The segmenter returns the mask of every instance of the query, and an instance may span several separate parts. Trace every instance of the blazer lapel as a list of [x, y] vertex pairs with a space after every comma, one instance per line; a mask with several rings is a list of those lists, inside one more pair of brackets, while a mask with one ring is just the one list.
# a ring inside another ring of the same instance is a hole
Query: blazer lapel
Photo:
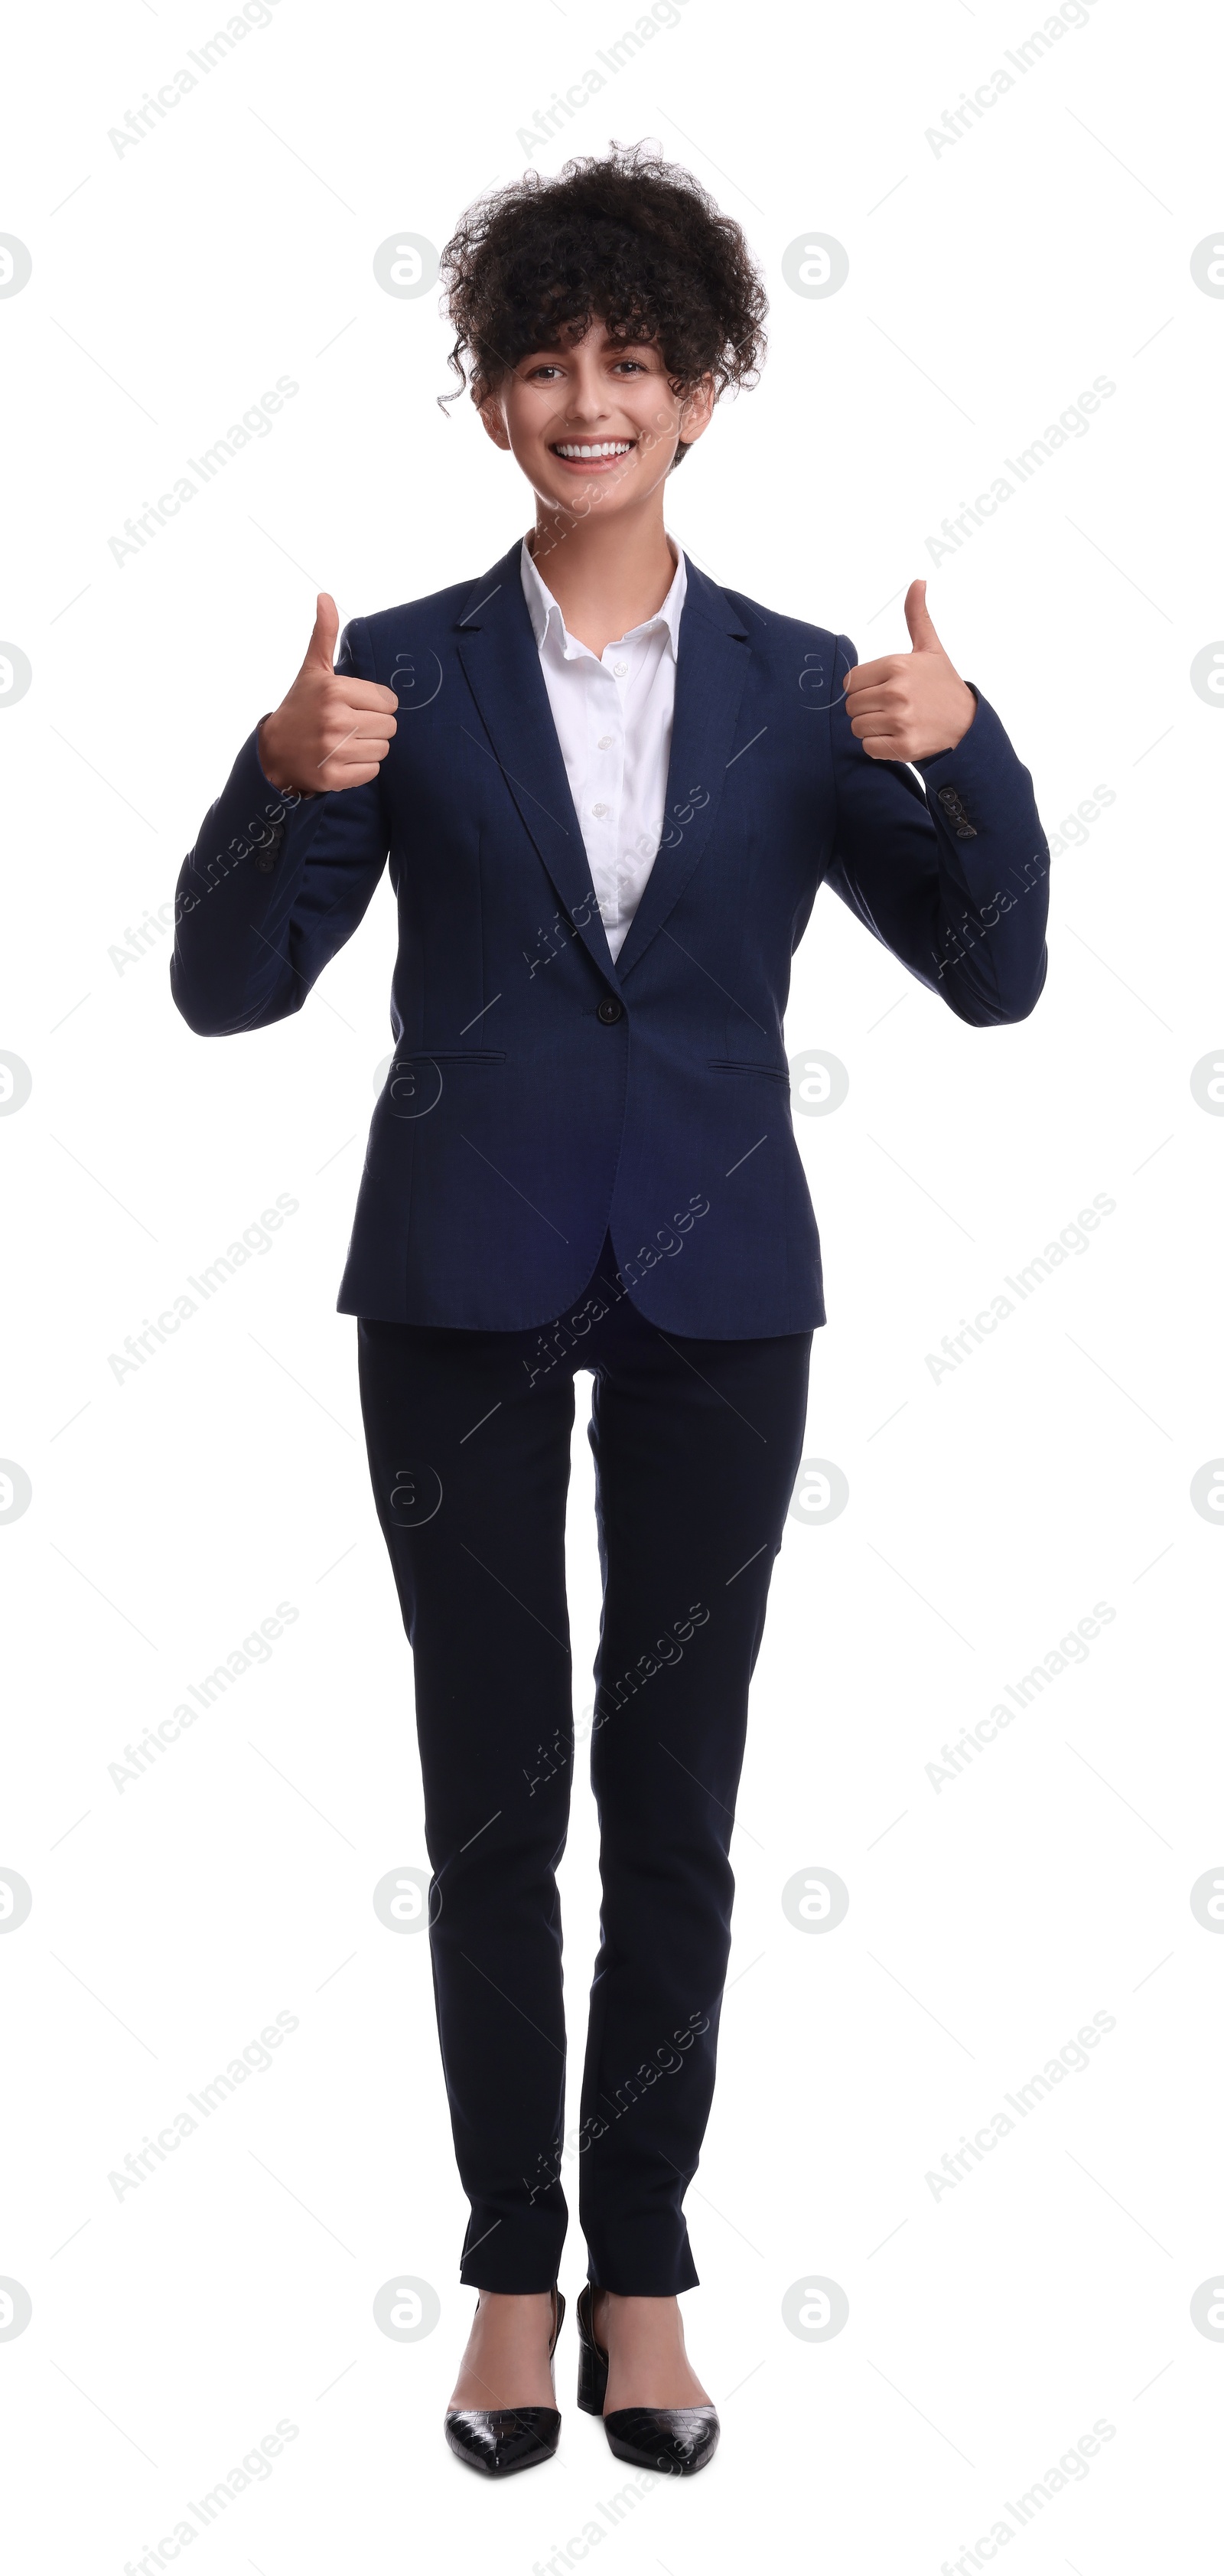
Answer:
[[458, 650], [487, 739], [481, 746], [494, 758], [566, 913], [601, 972], [613, 986], [618, 980], [594, 892], [581, 828], [575, 811], [522, 585], [519, 540], [506, 555], [475, 585], [457, 620]]
[[674, 712], [663, 826], [658, 853], [617, 960], [617, 973], [622, 984], [665, 922], [703, 854], [716, 817], [750, 658], [747, 631], [728, 597], [687, 559], [687, 587], [679, 631]]

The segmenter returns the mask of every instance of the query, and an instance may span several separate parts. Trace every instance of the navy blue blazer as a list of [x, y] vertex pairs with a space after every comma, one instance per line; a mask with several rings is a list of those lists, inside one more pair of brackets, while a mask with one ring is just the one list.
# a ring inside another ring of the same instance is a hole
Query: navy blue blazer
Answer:
[[339, 1311], [424, 1325], [520, 1330], [563, 1318], [589, 1282], [609, 1228], [625, 1285], [650, 1321], [681, 1334], [741, 1338], [803, 1331], [825, 1322], [818, 1232], [792, 1127], [783, 1025], [792, 956], [825, 881], [908, 969], [974, 1028], [1019, 1021], [1043, 987], [1049, 853], [1026, 770], [984, 696], [959, 746], [911, 768], [872, 759], [851, 731], [843, 703], [850, 639], [767, 610], [687, 567], [663, 839], [617, 962], [608, 949], [523, 593], [519, 541], [483, 577], [347, 625], [336, 667], [396, 690], [399, 727], [375, 782], [307, 801], [268, 785], [252, 732], [179, 875], [171, 985], [178, 1011], [204, 1036], [259, 1028], [299, 1010], [323, 968], [359, 925], [388, 857], [400, 920], [390, 1011], [395, 1054], [373, 1115]]

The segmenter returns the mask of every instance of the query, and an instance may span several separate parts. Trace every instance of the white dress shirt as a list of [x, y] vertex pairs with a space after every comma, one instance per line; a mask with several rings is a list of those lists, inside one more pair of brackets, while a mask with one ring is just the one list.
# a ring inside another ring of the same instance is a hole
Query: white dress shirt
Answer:
[[670, 590], [657, 613], [597, 655], [567, 632], [560, 606], [544, 582], [523, 539], [522, 580], [555, 725], [586, 849], [595, 894], [613, 960], [618, 956], [653, 866], [662, 831], [673, 720], [679, 629], [687, 582], [684, 552], [675, 546], [676, 570]]

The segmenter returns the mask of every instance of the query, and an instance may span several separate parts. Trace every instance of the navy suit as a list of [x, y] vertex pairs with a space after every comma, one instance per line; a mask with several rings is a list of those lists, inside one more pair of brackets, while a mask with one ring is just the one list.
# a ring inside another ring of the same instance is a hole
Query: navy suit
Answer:
[[[666, 1329], [699, 1336], [755, 1337], [809, 1330], [824, 1322], [818, 1231], [791, 1126], [783, 1022], [792, 956], [825, 880], [909, 969], [972, 1026], [1012, 1022], [1030, 1012], [1044, 983], [1048, 853], [1027, 772], [984, 698], [960, 745], [921, 764], [930, 801], [907, 765], [873, 761], [849, 729], [843, 687], [856, 653], [846, 637], [771, 613], [687, 567], [663, 842], [616, 964], [600, 919], [520, 580], [518, 542], [484, 577], [347, 626], [337, 666], [397, 691], [398, 731], [375, 782], [311, 802], [280, 797], [265, 781], [252, 734], [181, 873], [171, 989], [189, 1025], [209, 1036], [265, 1025], [300, 1008], [321, 970], [359, 924], [389, 854], [401, 925], [392, 992], [393, 1064], [375, 1109], [339, 1308], [351, 1314], [418, 1324], [515, 1331], [553, 1319], [583, 1292], [608, 1232], [642, 1313]], [[675, 1221], [699, 1195], [710, 1207], [684, 1252]]]
[[[435, 1995], [457, 2160], [471, 2206], [461, 2278], [487, 2290], [539, 2292], [556, 2280], [568, 2214], [562, 2175], [575, 2164], [591, 2279], [623, 2295], [671, 2295], [697, 2280], [682, 2209], [710, 2112], [734, 1882], [729, 1856], [751, 1678], [802, 1446], [812, 1331], [824, 1321], [817, 1231], [791, 1126], [783, 1025], [791, 958], [825, 879], [876, 936], [970, 1025], [1017, 1021], [1044, 983], [1048, 853], [1027, 774], [984, 698], [958, 748], [921, 763], [931, 802], [906, 765], [874, 762], [851, 733], [843, 701], [849, 640], [765, 611], [687, 568], [663, 842], [615, 965], [601, 923], [520, 579], [518, 542], [483, 578], [347, 627], [340, 667], [396, 689], [399, 729], [375, 782], [311, 802], [270, 788], [250, 738], [181, 873], [172, 988], [188, 1024], [209, 1036], [265, 1025], [294, 1011], [365, 912], [389, 851], [401, 927], [391, 1003], [395, 1058], [376, 1107], [339, 1307], [358, 1316], [360, 1385], [373, 1490], [411, 1646], [424, 1791]], [[557, 1863], [565, 1843], [575, 1742], [564, 1542], [576, 1378], [589, 1369], [603, 1598], [589, 1758], [600, 1823], [601, 1914], [579, 2116], [568, 2128]]]

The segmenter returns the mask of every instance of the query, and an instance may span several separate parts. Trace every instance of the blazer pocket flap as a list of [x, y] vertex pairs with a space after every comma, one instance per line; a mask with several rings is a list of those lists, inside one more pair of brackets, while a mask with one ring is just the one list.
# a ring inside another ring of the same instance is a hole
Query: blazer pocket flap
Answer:
[[772, 1079], [789, 1084], [790, 1080], [789, 1066], [781, 1067], [750, 1060], [720, 1059], [709, 1059], [709, 1069], [738, 1074], [764, 1075]]

